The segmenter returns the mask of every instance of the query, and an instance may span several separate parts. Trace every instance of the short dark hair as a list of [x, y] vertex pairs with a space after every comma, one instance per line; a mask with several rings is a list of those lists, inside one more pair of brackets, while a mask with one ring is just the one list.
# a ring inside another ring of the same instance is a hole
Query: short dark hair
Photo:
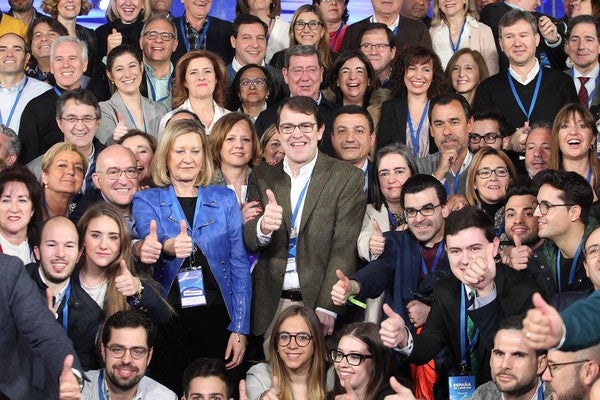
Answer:
[[225, 383], [227, 391], [226, 395], [229, 399], [230, 393], [230, 386], [224, 362], [222, 360], [211, 358], [201, 357], [192, 362], [184, 371], [182, 380], [184, 395], [187, 399], [189, 395], [189, 387], [193, 379], [199, 377], [214, 377], [220, 379]]
[[477, 110], [473, 114], [474, 121], [491, 120], [498, 122], [499, 132], [503, 137], [507, 137], [510, 133], [508, 127], [507, 120], [503, 113], [496, 108], [486, 107]]
[[591, 185], [582, 176], [575, 172], [569, 171], [548, 169], [548, 170], [542, 171], [535, 175], [533, 181], [537, 190], [543, 185], [547, 184], [560, 191], [559, 198], [565, 203], [579, 205], [581, 208], [581, 221], [585, 224], [587, 224], [590, 209], [593, 202], [593, 191]]
[[441, 205], [445, 205], [447, 202], [447, 194], [445, 188], [438, 179], [431, 175], [427, 174], [417, 174], [412, 176], [404, 183], [400, 196], [400, 205], [404, 208], [406, 194], [414, 194], [419, 193], [427, 189], [432, 188], [434, 189]]
[[336, 102], [339, 104], [343, 104], [343, 99], [344, 95], [338, 83], [339, 75], [344, 64], [349, 60], [357, 58], [364, 66], [368, 81], [366, 90], [362, 100], [362, 106], [368, 106], [372, 95], [379, 85], [379, 80], [375, 71], [370, 61], [365, 54], [358, 50], [348, 50], [338, 57], [329, 71], [330, 77], [330, 88], [334, 93], [336, 97]]
[[506, 28], [512, 26], [519, 21], [523, 20], [530, 24], [534, 34], [538, 34], [538, 29], [537, 20], [535, 16], [531, 13], [527, 11], [515, 9], [512, 9], [507, 13], [502, 16], [498, 23], [498, 35], [501, 36], [502, 34], [502, 28]]
[[26, 46], [29, 48], [25, 51], [29, 52], [33, 37], [34, 29], [36, 26], [42, 23], [46, 23], [52, 31], [54, 31], [60, 36], [68, 36], [68, 32], [66, 28], [57, 20], [53, 18], [43, 15], [38, 15], [28, 28], [27, 31], [27, 35]]
[[[493, 343], [497, 335], [501, 330], [514, 330], [521, 331], [523, 328], [523, 323], [524, 315], [513, 315], [507, 317], [500, 322], [496, 331], [493, 336]], [[546, 349], [541, 350], [536, 350], [535, 353], [537, 357], [548, 353]]]
[[268, 30], [268, 25], [258, 17], [251, 14], [245, 13], [241, 13], [236, 16], [233, 22], [233, 26], [232, 35], [236, 39], [239, 32], [240, 25], [260, 24], [264, 31], [265, 35], [267, 34]]
[[532, 122], [530, 125], [530, 132], [535, 129], [552, 129], [552, 122], [545, 120], [537, 120], [539, 121]]
[[447, 94], [442, 94], [436, 97], [431, 100], [428, 112], [428, 118], [431, 123], [431, 119], [432, 111], [436, 105], [447, 105], [454, 101], [458, 101], [462, 107], [466, 117], [467, 121], [471, 119], [472, 115], [471, 107], [466, 99], [462, 95], [454, 93], [445, 93]]
[[406, 162], [411, 176], [418, 174], [418, 169], [413, 155], [410, 149], [406, 145], [399, 142], [393, 142], [378, 149], [376, 152], [372, 168], [369, 169], [369, 190], [371, 194], [373, 206], [377, 211], [381, 211], [381, 207], [385, 202], [385, 198], [381, 192], [381, 188], [379, 184], [378, 173], [380, 163], [382, 158], [390, 154], [396, 154], [401, 156]]
[[78, 89], [64, 91], [58, 99], [56, 103], [56, 118], [58, 119], [62, 118], [64, 110], [65, 105], [67, 101], [72, 100], [85, 105], [91, 106], [95, 108], [95, 117], [100, 120], [101, 116], [101, 113], [98, 101], [91, 91], [84, 89], [80, 88]]
[[527, 176], [519, 176], [508, 188], [505, 198], [505, 205], [512, 196], [521, 196], [530, 195], [536, 197], [537, 195], [537, 189], [533, 183], [532, 179]]
[[156, 337], [156, 326], [152, 321], [138, 310], [130, 310], [126, 311], [119, 311], [115, 313], [107, 319], [102, 329], [102, 344], [106, 346], [110, 342], [112, 331], [112, 329], [133, 328], [143, 327], [146, 332], [146, 343], [149, 348], [153, 348]]
[[495, 237], [494, 220], [486, 212], [478, 208], [471, 206], [466, 206], [461, 209], [451, 212], [446, 219], [444, 237], [455, 235], [464, 230], [471, 228], [478, 228], [482, 230], [486, 239], [491, 243]]
[[280, 119], [280, 115], [284, 107], [286, 107], [292, 111], [302, 113], [306, 115], [313, 115], [315, 118], [317, 123], [317, 127], [320, 128], [324, 125], [324, 121], [323, 117], [315, 100], [310, 97], [306, 96], [295, 96], [284, 99], [277, 110], [276, 122], [276, 126], [279, 130]]
[[113, 68], [116, 58], [121, 56], [125, 54], [131, 54], [141, 66], [143, 62], [143, 57], [141, 49], [132, 45], [126, 44], [122, 44], [115, 47], [108, 53], [106, 61], [106, 70], [109, 71]]
[[363, 36], [367, 33], [374, 30], [384, 30], [386, 33], [388, 41], [391, 49], [396, 47], [394, 34], [393, 33], [386, 24], [382, 23], [368, 23], [360, 30], [358, 40], [359, 46], [362, 41]]
[[315, 47], [307, 45], [294, 45], [287, 49], [284, 54], [284, 63], [283, 68], [289, 68], [291, 56], [309, 56], [316, 55], [318, 62], [320, 68], [324, 66], [321, 54], [319, 52]]
[[579, 15], [570, 19], [567, 25], [567, 40], [571, 37], [572, 30], [576, 25], [585, 23], [590, 24], [594, 26], [596, 31], [596, 39], [600, 39], [600, 25], [597, 21], [596, 18], [590, 15]]
[[347, 114], [359, 114], [364, 116], [368, 120], [369, 128], [369, 133], [373, 133], [375, 130], [374, 123], [371, 115], [366, 108], [356, 105], [346, 105], [337, 109], [334, 115], [334, 122], [340, 115]]

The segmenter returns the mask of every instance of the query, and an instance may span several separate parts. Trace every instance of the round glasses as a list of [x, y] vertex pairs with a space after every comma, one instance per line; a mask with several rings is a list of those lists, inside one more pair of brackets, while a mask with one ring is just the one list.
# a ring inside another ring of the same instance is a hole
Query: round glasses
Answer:
[[277, 344], [283, 346], [283, 347], [287, 346], [291, 343], [292, 337], [295, 341], [299, 347], [305, 347], [309, 345], [313, 338], [309, 333], [301, 332], [296, 334], [292, 334], [288, 332], [280, 332], [276, 334]]
[[120, 358], [124, 357], [126, 351], [128, 351], [133, 359], [140, 359], [144, 357], [148, 353], [148, 349], [144, 347], [133, 347], [129, 348], [119, 345], [106, 346], [106, 347], [112, 356], [116, 358]]
[[365, 359], [369, 359], [374, 357], [371, 355], [366, 355], [358, 353], [352, 353], [346, 354], [336, 349], [330, 349], [330, 360], [336, 363], [341, 363], [345, 357], [349, 365], [354, 366], [358, 366], [363, 363]]
[[544, 216], [547, 215], [550, 210], [551, 209], [557, 207], [562, 207], [560, 206], [569, 207], [575, 205], [574, 203], [553, 204], [546, 201], [539, 201], [541, 202], [534, 201], [532, 205], [535, 211], [535, 209], [539, 208], [540, 212], [540, 214]]

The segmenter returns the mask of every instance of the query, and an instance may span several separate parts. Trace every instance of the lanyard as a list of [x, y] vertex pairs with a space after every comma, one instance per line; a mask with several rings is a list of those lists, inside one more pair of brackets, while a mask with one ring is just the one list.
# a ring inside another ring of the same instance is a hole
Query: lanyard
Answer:
[[542, 73], [544, 67], [540, 66], [540, 67], [535, 87], [532, 99], [529, 108], [528, 112], [525, 111], [525, 108], [516, 90], [510, 71], [507, 70], [508, 78], [509, 85], [513, 95], [518, 105], [521, 110], [525, 115], [528, 121], [529, 121], [534, 108], [537, 101], [537, 97], [538, 97], [542, 79]]
[[444, 186], [446, 190], [447, 194], [457, 194], [458, 192], [459, 180], [460, 170], [459, 173], [455, 174], [454, 176], [453, 193], [450, 193], [450, 191], [447, 180], [444, 182]]
[[591, 186], [592, 173], [592, 169], [590, 165], [587, 176], [587, 181]]
[[419, 140], [420, 132], [424, 123], [428, 111], [429, 105], [429, 100], [428, 100], [423, 110], [418, 124], [417, 131], [415, 132], [413, 125], [412, 119], [408, 105], [407, 106], [407, 123], [409, 130], [412, 146], [412, 152], [414, 157], [418, 157], [419, 149]]
[[68, 303], [70, 298], [71, 292], [71, 288], [70, 283], [69, 283], [66, 288], [64, 298], [64, 304], [62, 312], [62, 325], [65, 332], [68, 332], [68, 321], [69, 309], [69, 305]]
[[232, 62], [229, 66], [229, 70], [231, 74], [232, 79], [236, 76], [236, 72], [233, 67], [233, 63]]
[[393, 31], [393, 36], [395, 37], [397, 36], [400, 23], [400, 18], [398, 21], [398, 25], [396, 27]]
[[181, 220], [185, 219], [187, 223], [188, 229], [193, 232], [196, 226], [196, 221], [199, 217], [200, 213], [200, 210], [202, 203], [201, 193], [199, 189], [196, 201], [194, 217], [194, 224], [190, 224], [182, 209], [173, 187], [171, 184], [168, 191], [168, 194], [173, 204], [172, 211], [179, 224]]
[[496, 237], [498, 237], [499, 238], [503, 231], [505, 226], [505, 221], [504, 217], [503, 217], [501, 222], [496, 232]]
[[538, 383], [537, 398], [539, 400], [544, 400], [543, 390], [542, 386], [543, 386], [542, 384]]
[[171, 78], [172, 74], [169, 75], [168, 79], [167, 92], [167, 96], [165, 96], [157, 100], [156, 95], [155, 89], [151, 78], [149, 74], [147, 73], [146, 78], [147, 76], [147, 81], [150, 89], [152, 101], [161, 102], [165, 100], [169, 97], [170, 91], [171, 93], [172, 80]]
[[[444, 245], [443, 241], [439, 243], [437, 251], [432, 264], [431, 271], [431, 272], [435, 272], [437, 269]], [[419, 245], [419, 252], [421, 255], [421, 264], [423, 275], [423, 276], [427, 275], [429, 271], [428, 270], [422, 255], [423, 250], [423, 246]]]
[[53, 89], [54, 91], [57, 95], [58, 96], [60, 97], [62, 93], [61, 93], [57, 87], [58, 86], [53, 86]]
[[[583, 236], [578, 246], [574, 257], [572, 261], [569, 274], [569, 278], [568, 282], [569, 286], [573, 283], [575, 274], [576, 265], [580, 254], [582, 249], [584, 239]], [[562, 292], [561, 283], [561, 273], [560, 252], [560, 248], [557, 253], [556, 265], [557, 271], [558, 292], [560, 293]]]
[[[210, 16], [207, 16], [203, 27], [199, 37], [196, 49], [201, 48], [207, 48], [203, 44], [206, 38], [208, 28], [210, 24]], [[184, 22], [183, 22], [185, 15], [183, 15], [180, 20], [180, 27], [185, 48], [186, 48], [186, 52], [190, 52], [190, 45], [189, 40], [187, 36], [187, 32], [184, 26]]]
[[[128, 116], [132, 124], [135, 129], [138, 129], [137, 125], [133, 116], [127, 106], [125, 106]], [[147, 128], [146, 127], [146, 123], [145, 118], [143, 113], [142, 111], [142, 115], [144, 127], [144, 132], [148, 132]]]
[[295, 225], [295, 221], [297, 217], [300, 207], [301, 203], [302, 203], [306, 193], [306, 191], [310, 182], [310, 178], [306, 183], [301, 192], [299, 196], [291, 217], [291, 224], [292, 230], [294, 229]]
[[98, 377], [98, 399], [100, 400], [104, 400], [103, 383], [103, 381], [104, 369], [100, 369], [100, 371]]
[[[600, 72], [596, 78], [595, 77], [594, 83], [595, 81], [594, 89], [590, 92], [588, 96], [587, 107], [589, 108], [593, 99], [595, 92], [598, 86], [600, 77]], [[574, 79], [574, 72], [572, 67], [570, 70], [570, 74]]]
[[452, 39], [452, 36], [449, 28], [449, 39], [450, 43], [453, 53], [455, 53], [459, 50], [461, 42], [462, 36], [463, 35], [466, 23], [466, 17], [462, 25], [456, 45], [454, 43]]
[[477, 329], [472, 341], [470, 342], [468, 348], [466, 345], [467, 338], [466, 325], [466, 304], [465, 300], [466, 294], [466, 290], [463, 282], [461, 285], [461, 298], [460, 321], [460, 334], [461, 356], [461, 365], [467, 365], [466, 358], [468, 353], [474, 346], [478, 342], [479, 330]]
[[25, 77], [25, 81], [22, 87], [18, 91], [17, 95], [13, 104], [7, 120], [5, 124], [4, 123], [3, 120], [1, 113], [0, 114], [0, 124], [4, 124], [5, 126], [9, 127], [15, 110], [18, 103], [26, 86], [28, 82], [28, 77]]

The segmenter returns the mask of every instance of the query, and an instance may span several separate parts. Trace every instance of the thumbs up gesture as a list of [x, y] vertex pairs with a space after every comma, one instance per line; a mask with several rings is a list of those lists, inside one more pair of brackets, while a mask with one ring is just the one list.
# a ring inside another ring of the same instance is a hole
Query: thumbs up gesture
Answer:
[[116, 142], [129, 131], [129, 129], [126, 125], [124, 121], [124, 119], [121, 113], [117, 112], [116, 114], [117, 120], [117, 124], [114, 130], [113, 134], [114, 142]]
[[180, 225], [180, 233], [174, 239], [174, 246], [175, 256], [178, 258], [186, 258], [190, 256], [192, 252], [193, 248], [193, 242], [191, 236], [188, 235], [187, 228], [187, 224], [185, 220], [181, 220]]
[[557, 310], [546, 302], [539, 293], [535, 293], [532, 298], [534, 308], [530, 309], [527, 313], [526, 317], [523, 322], [523, 327], [522, 331], [525, 337], [526, 344], [533, 349], [545, 349], [555, 347], [559, 344], [563, 334], [563, 321]]
[[394, 390], [395, 394], [387, 395], [383, 400], [416, 400], [411, 390], [399, 383], [393, 375], [390, 379], [390, 387]]
[[495, 251], [495, 242], [485, 245], [485, 257], [477, 257], [470, 261], [463, 273], [464, 283], [470, 285], [476, 289], [477, 296], [484, 296], [491, 293], [494, 287], [494, 280], [496, 273], [496, 263], [494, 259]]
[[384, 249], [385, 243], [385, 238], [379, 224], [376, 220], [372, 220], [372, 224], [374, 231], [371, 237], [369, 242], [369, 246], [370, 252], [374, 259], [381, 255]]
[[404, 321], [400, 315], [394, 312], [388, 304], [383, 304], [383, 310], [388, 318], [381, 323], [379, 334], [385, 346], [391, 348], [401, 347], [400, 348], [406, 347], [408, 340], [408, 336]]
[[273, 375], [272, 378], [272, 383], [270, 389], [262, 393], [260, 397], [260, 400], [279, 400], [279, 398], [281, 391], [279, 384], [279, 380], [277, 376]]
[[342, 381], [342, 385], [344, 388], [346, 392], [345, 394], [336, 395], [335, 400], [358, 400], [358, 396], [354, 390], [351, 383], [351, 378], [347, 375]]
[[106, 56], [113, 49], [118, 46], [122, 44], [122, 34], [115, 29], [113, 28], [111, 33], [107, 36], [107, 52]]
[[65, 358], [63, 365], [63, 369], [59, 378], [59, 400], [79, 400], [81, 395], [80, 391], [79, 382], [72, 370], [73, 363], [74, 359], [73, 355], [68, 354]]
[[270, 189], [266, 189], [266, 193], [268, 200], [265, 210], [261, 218], [260, 223], [260, 228], [262, 233], [266, 235], [270, 234], [270, 233], [279, 229], [281, 225], [283, 216], [283, 210], [281, 206], [276, 201], [274, 193]]
[[126, 260], [120, 260], [120, 273], [115, 279], [115, 287], [122, 295], [127, 297], [135, 295], [141, 293], [141, 282], [139, 278], [133, 276], [129, 270], [125, 261]]
[[530, 255], [532, 254], [532, 250], [527, 246], [522, 244], [521, 239], [519, 235], [514, 235], [513, 240], [515, 245], [510, 251], [510, 257], [508, 265], [517, 270], [522, 270], [527, 268]]
[[157, 225], [155, 220], [151, 220], [149, 228], [149, 233], [144, 239], [141, 247], [140, 254], [140, 261], [145, 264], [152, 264], [156, 263], [160, 256], [162, 248], [162, 243], [158, 240], [157, 229]]
[[[332, 288], [331, 294], [332, 302], [336, 305], [340, 306], [345, 305], [349, 296], [357, 293], [352, 293], [352, 283], [350, 280], [341, 270], [337, 269], [336, 274], [338, 281]], [[357, 281], [354, 285], [358, 286]]]

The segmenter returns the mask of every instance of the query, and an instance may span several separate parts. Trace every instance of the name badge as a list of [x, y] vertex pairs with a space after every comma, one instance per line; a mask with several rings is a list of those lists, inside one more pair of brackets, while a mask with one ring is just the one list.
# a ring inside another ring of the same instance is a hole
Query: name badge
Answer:
[[475, 383], [475, 376], [471, 375], [462, 375], [458, 376], [448, 376], [449, 388], [449, 396], [450, 400], [460, 400], [470, 398], [474, 393], [476, 388]]
[[289, 239], [288, 250], [288, 258], [296, 258], [296, 251], [297, 237], [292, 237]]
[[177, 276], [179, 284], [181, 304], [182, 308], [201, 306], [208, 304], [207, 303], [204, 289], [202, 267], [195, 267], [195, 268], [183, 271], [178, 273]]

